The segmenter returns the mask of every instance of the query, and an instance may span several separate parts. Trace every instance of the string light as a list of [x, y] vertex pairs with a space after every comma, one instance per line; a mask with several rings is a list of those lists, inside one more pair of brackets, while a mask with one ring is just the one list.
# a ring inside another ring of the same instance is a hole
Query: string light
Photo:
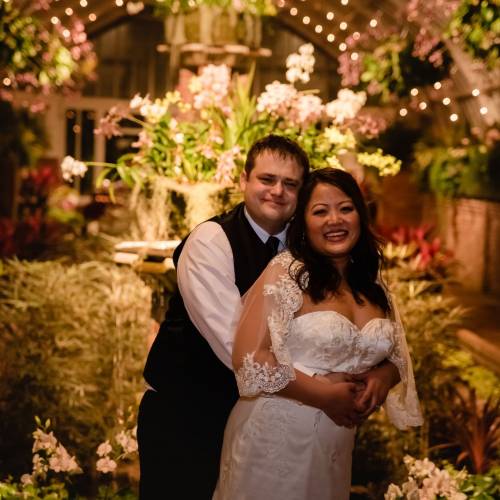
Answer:
[[87, 0], [80, 0], [80, 3], [81, 7], [85, 7], [83, 8], [87, 7], [88, 3]]
[[419, 107], [422, 111], [426, 109], [427, 107], [427, 103], [422, 101], [422, 102], [419, 103]]
[[448, 97], [444, 97], [442, 101], [443, 105], [447, 106], [451, 103], [451, 99]]
[[69, 7], [65, 9], [65, 12], [67, 16], [69, 16], [73, 15], [73, 9]]
[[297, 8], [293, 7], [290, 10], [290, 15], [292, 16], [296, 16], [298, 12]]
[[319, 34], [320, 33], [323, 31], [323, 27], [320, 25], [316, 25], [315, 28], [315, 32]]
[[476, 88], [471, 91], [473, 92], [471, 92], [474, 97], [476, 97], [480, 95], [480, 90]]
[[308, 16], [304, 16], [302, 20], [303, 24], [307, 25], [308, 24], [310, 23], [310, 17]]
[[335, 15], [334, 16], [334, 12], [331, 12], [331, 11], [326, 14], [327, 21], [328, 19], [329, 21], [333, 20]]
[[121, 7], [123, 6], [124, 2], [123, 0], [115, 0], [115, 2], [116, 6]]
[[441, 89], [442, 85], [441, 82], [437, 81], [439, 82], [435, 82], [433, 85], [434, 89], [438, 90]]
[[92, 22], [96, 21], [97, 17], [95, 13], [90, 13], [88, 17], [91, 22]]
[[410, 92], [411, 95], [413, 96], [417, 96], [419, 92], [417, 88], [412, 88]]
[[378, 23], [376, 19], [371, 19], [369, 23], [370, 27], [374, 28], [376, 27]]
[[405, 108], [401, 108], [399, 111], [400, 116], [404, 117], [408, 114], [408, 110]]
[[357, 52], [353, 52], [350, 57], [352, 58], [350, 59], [354, 61], [358, 60], [359, 56], [359, 54]]
[[488, 108], [485, 106], [484, 106], [479, 109], [481, 110], [479, 110], [481, 115], [486, 115], [488, 112]]
[[277, 5], [278, 3], [278, 7], [283, 8], [285, 5], [285, 0], [278, 0]]
[[69, 38], [71, 34], [69, 30], [68, 29], [64, 29], [62, 33], [65, 38]]
[[458, 115], [456, 113], [452, 113], [454, 114], [451, 114], [449, 118], [451, 120], [449, 121], [456, 122], [458, 119]]
[[347, 49], [347, 45], [343, 42], [339, 44], [339, 50], [343, 52], [344, 51]]
[[331, 33], [327, 35], [327, 41], [331, 43], [335, 41], [335, 35]]
[[348, 5], [349, 1], [350, 0], [341, 0], [341, 4], [345, 6]]
[[359, 40], [360, 36], [361, 36], [359, 32], [357, 32], [357, 31], [353, 33], [352, 36], [354, 40]]
[[339, 26], [340, 30], [344, 31], [346, 30], [348, 26], [347, 22], [343, 21], [344, 22], [341, 22]]
[[12, 82], [11, 82], [10, 78], [7, 77], [3, 79], [3, 84], [6, 86], [10, 86]]
[[59, 23], [59, 19], [55, 16], [54, 15], [51, 19], [51, 23], [55, 25]]

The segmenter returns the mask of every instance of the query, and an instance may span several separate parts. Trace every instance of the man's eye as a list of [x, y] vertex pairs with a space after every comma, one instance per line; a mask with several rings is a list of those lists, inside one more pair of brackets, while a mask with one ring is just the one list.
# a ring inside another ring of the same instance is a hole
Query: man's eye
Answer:
[[298, 184], [296, 182], [290, 181], [285, 181], [284, 183], [287, 188], [292, 189], [296, 189], [298, 188]]
[[274, 181], [274, 179], [269, 177], [263, 177], [259, 179], [262, 180], [260, 181], [266, 184], [272, 184]]

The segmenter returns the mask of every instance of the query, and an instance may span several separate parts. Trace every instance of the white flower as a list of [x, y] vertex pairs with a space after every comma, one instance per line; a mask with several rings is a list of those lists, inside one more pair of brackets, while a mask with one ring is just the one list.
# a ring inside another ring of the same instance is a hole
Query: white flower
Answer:
[[20, 479], [21, 483], [24, 485], [28, 485], [33, 484], [33, 477], [29, 474], [23, 474]]
[[38, 453], [34, 454], [32, 458], [33, 468], [33, 475], [44, 475], [48, 470], [48, 466], [45, 461]]
[[356, 115], [366, 102], [366, 94], [362, 92], [355, 93], [349, 89], [341, 89], [337, 95], [337, 99], [326, 104], [326, 112], [329, 117], [333, 119], [334, 123], [338, 124], [342, 124], [345, 120], [354, 118]]
[[128, 432], [122, 431], [116, 435], [115, 439], [118, 444], [122, 447], [124, 453], [128, 454], [138, 451], [138, 445], [137, 441], [133, 435], [132, 431]]
[[137, 93], [132, 99], [129, 104], [130, 109], [137, 109], [146, 104], [150, 104], [151, 102], [149, 98], [149, 95], [147, 95], [143, 98], [141, 97], [139, 93]]
[[97, 449], [96, 454], [101, 457], [108, 455], [112, 451], [112, 447], [108, 439], [106, 441], [100, 444]]
[[307, 55], [312, 55], [314, 52], [314, 46], [310, 43], [306, 44], [303, 44], [298, 50], [300, 54]]
[[[32, 448], [32, 452], [36, 452], [40, 450], [46, 450], [49, 454], [56, 450], [57, 443], [57, 439], [54, 435], [52, 431], [50, 433], [46, 433], [40, 429], [36, 429], [33, 433], [34, 443]], [[62, 167], [64, 166], [64, 163], [67, 159], [74, 160], [68, 156], [64, 159]]]
[[314, 69], [315, 59], [313, 55], [314, 51], [312, 44], [305, 44], [298, 48], [298, 53], [293, 53], [288, 56], [286, 60], [286, 68], [287, 66], [286, 79], [292, 84], [299, 80], [304, 83], [310, 82], [310, 75]]
[[[64, 180], [71, 181], [75, 176], [83, 177], [88, 169], [85, 163], [77, 160], [70, 156], [66, 156], [61, 164], [62, 175]], [[44, 434], [42, 430], [37, 429], [34, 434], [35, 439], [34, 449], [37, 444], [37, 437], [35, 434], [38, 431], [43, 434]], [[52, 432], [49, 434], [52, 435]], [[36, 451], [35, 449], [32, 451]]]
[[178, 144], [182, 144], [184, 141], [184, 134], [179, 132], [174, 135], [174, 141]]
[[154, 124], [158, 123], [161, 119], [167, 112], [168, 108], [168, 104], [165, 104], [161, 99], [157, 99], [152, 103], [148, 102], [144, 103], [140, 107], [139, 111], [142, 116], [144, 116], [149, 123]]
[[262, 112], [266, 111], [270, 114], [282, 117], [286, 117], [291, 106], [298, 92], [292, 85], [287, 84], [283, 84], [275, 80], [273, 83], [266, 85], [265, 90], [257, 99], [257, 111]]
[[294, 100], [290, 115], [290, 120], [300, 126], [304, 128], [312, 124], [316, 123], [321, 119], [324, 109], [321, 98], [317, 96], [309, 94], [299, 94]]
[[396, 500], [404, 495], [398, 485], [392, 484], [390, 484], [387, 491], [384, 495], [384, 500]]
[[62, 445], [58, 445], [54, 455], [49, 458], [49, 468], [57, 472], [67, 472], [71, 473], [82, 472], [78, 465], [76, 461], [75, 457], [71, 456], [67, 451]]
[[104, 458], [99, 459], [96, 464], [96, 470], [99, 472], [106, 473], [113, 472], [117, 467], [117, 463], [113, 460], [108, 457], [104, 457]]

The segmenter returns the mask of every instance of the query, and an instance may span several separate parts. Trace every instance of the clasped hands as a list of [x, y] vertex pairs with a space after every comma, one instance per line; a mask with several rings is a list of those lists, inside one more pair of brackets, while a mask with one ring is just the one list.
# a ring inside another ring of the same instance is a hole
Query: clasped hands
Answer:
[[335, 372], [324, 375], [315, 375], [316, 379], [331, 385], [331, 395], [323, 410], [337, 425], [351, 428], [360, 424], [364, 421], [385, 402], [388, 392], [399, 380], [399, 375], [396, 368], [389, 361], [360, 374], [351, 374]]

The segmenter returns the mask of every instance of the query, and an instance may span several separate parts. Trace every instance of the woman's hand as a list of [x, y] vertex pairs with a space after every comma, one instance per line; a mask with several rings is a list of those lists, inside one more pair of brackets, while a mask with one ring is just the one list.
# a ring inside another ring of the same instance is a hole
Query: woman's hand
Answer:
[[385, 402], [388, 393], [391, 388], [399, 382], [399, 373], [396, 367], [387, 360], [381, 364], [363, 373], [349, 376], [351, 381], [364, 384], [364, 389], [358, 395], [357, 404], [362, 411], [361, 418], [365, 419]]
[[356, 401], [358, 392], [356, 383], [340, 381], [336, 383], [329, 382], [328, 388], [325, 387], [324, 398], [324, 402], [320, 407], [332, 421], [333, 420], [337, 425], [351, 428], [361, 423], [363, 419], [358, 410], [358, 405]]

